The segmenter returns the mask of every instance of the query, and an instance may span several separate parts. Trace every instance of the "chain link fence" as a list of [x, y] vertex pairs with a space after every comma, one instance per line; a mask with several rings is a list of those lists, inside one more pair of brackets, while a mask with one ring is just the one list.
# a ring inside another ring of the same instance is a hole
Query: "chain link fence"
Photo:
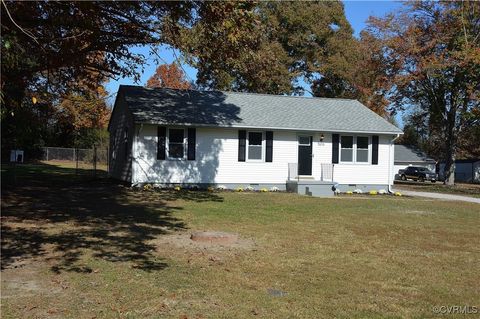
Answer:
[[80, 173], [81, 169], [83, 174], [86, 171], [95, 175], [105, 175], [108, 171], [108, 148], [98, 148], [86, 149], [72, 148], [50, 147], [44, 147], [42, 160], [48, 164], [59, 165], [68, 168], [76, 169], [76, 173]]

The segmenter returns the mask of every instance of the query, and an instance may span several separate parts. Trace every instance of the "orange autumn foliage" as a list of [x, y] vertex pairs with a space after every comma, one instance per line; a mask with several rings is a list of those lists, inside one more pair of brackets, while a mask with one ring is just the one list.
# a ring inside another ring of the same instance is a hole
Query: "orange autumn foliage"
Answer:
[[155, 74], [151, 76], [147, 82], [146, 86], [150, 88], [161, 87], [177, 89], [191, 89], [191, 85], [185, 78], [185, 74], [181, 68], [175, 63], [170, 64], [164, 64], [157, 67]]

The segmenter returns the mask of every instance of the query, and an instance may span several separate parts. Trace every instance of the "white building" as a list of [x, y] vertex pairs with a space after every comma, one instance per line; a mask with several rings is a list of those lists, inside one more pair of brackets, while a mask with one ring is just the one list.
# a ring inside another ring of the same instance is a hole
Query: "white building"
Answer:
[[211, 91], [174, 90], [161, 88], [151, 89], [134, 86], [120, 86], [109, 125], [110, 137], [110, 176], [135, 185], [149, 183], [168, 186], [177, 185], [196, 185], [201, 187], [223, 185], [230, 188], [251, 186], [255, 188], [276, 187], [283, 190], [287, 188], [311, 195], [332, 195], [332, 185], [343, 191], [357, 189], [387, 189], [393, 182], [394, 139], [403, 132], [355, 100], [298, 97]]

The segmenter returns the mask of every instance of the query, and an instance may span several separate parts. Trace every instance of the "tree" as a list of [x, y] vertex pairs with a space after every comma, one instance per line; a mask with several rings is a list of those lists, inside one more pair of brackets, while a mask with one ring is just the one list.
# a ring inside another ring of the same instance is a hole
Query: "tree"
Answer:
[[70, 93], [61, 99], [61, 101], [56, 107], [55, 121], [53, 125], [57, 138], [53, 145], [60, 145], [66, 147], [92, 148], [94, 144], [105, 143], [104, 138], [104, 134], [110, 118], [111, 110], [107, 107], [106, 102], [107, 93], [103, 86], [99, 86], [95, 91], [84, 90], [83, 93]]
[[[1, 0], [1, 52], [2, 56], [1, 71], [1, 95], [2, 143], [2, 147], [4, 151], [17, 146], [27, 147], [25, 138], [21, 141], [18, 137], [25, 132], [24, 127], [29, 125], [27, 116], [35, 105], [31, 105], [25, 94], [33, 92], [38, 100], [58, 101], [61, 97], [81, 89], [95, 89], [104, 79], [122, 76], [132, 76], [139, 78], [135, 68], [144, 62], [144, 57], [129, 50], [132, 45], [155, 45], [159, 43], [170, 43], [169, 36], [173, 36], [175, 28], [169, 28], [168, 34], [163, 31], [169, 26], [187, 22], [191, 15], [193, 4], [189, 2], [78, 2], [45, 1], [23, 2]], [[36, 139], [34, 134], [29, 139]]]
[[[303, 87], [299, 84], [299, 80], [313, 81], [316, 75], [326, 72], [332, 63], [340, 64], [345, 61], [344, 53], [348, 51], [349, 42], [352, 38], [352, 30], [345, 17], [342, 2], [230, 2], [216, 2], [199, 11], [199, 17], [184, 40], [184, 49], [191, 64], [198, 69], [197, 82], [200, 86], [216, 89], [277, 94], [302, 93]], [[210, 43], [205, 47], [203, 43]]]
[[445, 164], [446, 184], [454, 184], [454, 163], [458, 154], [459, 140], [469, 125], [478, 125], [478, 120], [470, 121], [480, 107], [479, 97], [480, 77], [480, 3], [472, 1], [448, 2], [425, 1], [423, 2], [408, 2], [406, 11], [380, 19], [370, 19], [369, 33], [383, 42], [383, 52], [391, 63], [391, 70], [394, 75], [394, 89], [392, 93], [392, 100], [396, 108], [401, 109], [408, 107], [421, 110], [429, 129], [429, 135], [436, 138]]
[[178, 89], [191, 89], [191, 84], [185, 78], [185, 74], [176, 62], [171, 64], [164, 64], [157, 67], [155, 74], [150, 77], [145, 85], [150, 88], [158, 87], [162, 87]]

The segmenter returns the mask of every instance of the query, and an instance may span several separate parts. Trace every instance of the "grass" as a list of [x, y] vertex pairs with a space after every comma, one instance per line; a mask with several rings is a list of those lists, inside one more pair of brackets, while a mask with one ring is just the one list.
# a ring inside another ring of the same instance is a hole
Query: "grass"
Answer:
[[480, 184], [474, 184], [458, 183], [452, 186], [443, 184], [438, 182], [434, 183], [400, 182], [396, 182], [394, 189], [405, 190], [417, 191], [430, 192], [451, 194], [458, 195], [480, 198]]
[[[2, 182], [2, 318], [34, 317], [89, 318], [287, 318], [437, 318], [432, 307], [458, 305], [479, 306], [480, 252], [480, 206], [472, 203], [436, 201], [415, 198], [378, 196], [373, 197], [320, 199], [283, 193], [221, 193], [181, 191], [136, 191], [102, 180], [73, 179], [72, 169], [40, 165], [19, 170], [15, 187]], [[248, 244], [236, 247], [197, 246], [189, 243], [188, 234], [196, 230], [216, 230], [238, 233]], [[447, 319], [456, 315], [441, 315]]]

